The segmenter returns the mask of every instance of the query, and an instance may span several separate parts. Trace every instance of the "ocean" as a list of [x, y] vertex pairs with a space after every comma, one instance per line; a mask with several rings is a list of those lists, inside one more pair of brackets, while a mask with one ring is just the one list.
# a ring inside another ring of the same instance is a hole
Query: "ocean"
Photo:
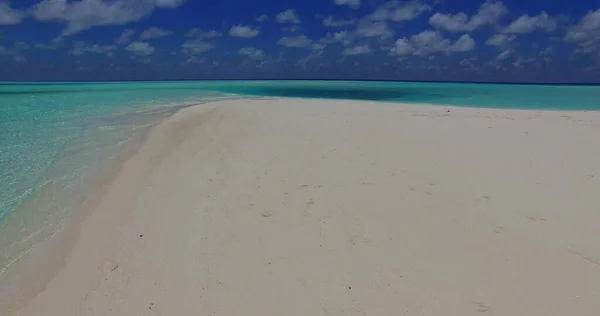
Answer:
[[233, 80], [227, 81], [114, 82], [78, 83], [0, 83], [0, 280], [11, 264], [50, 237], [64, 228], [77, 205], [82, 202], [83, 194], [102, 167], [126, 151], [130, 144], [140, 139], [147, 128], [168, 117], [180, 108], [201, 102], [250, 96], [257, 97], [292, 97], [348, 99], [439, 104], [476, 107], [563, 110], [600, 110], [600, 86], [524, 85], [358, 81], [297, 81]]

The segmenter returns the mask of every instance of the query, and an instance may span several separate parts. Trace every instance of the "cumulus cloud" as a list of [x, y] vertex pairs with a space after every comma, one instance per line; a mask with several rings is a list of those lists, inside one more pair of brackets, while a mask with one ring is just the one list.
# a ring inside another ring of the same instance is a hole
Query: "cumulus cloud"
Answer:
[[492, 36], [485, 42], [485, 45], [497, 47], [500, 49], [506, 50], [514, 45], [516, 38], [517, 37], [513, 35], [501, 34], [497, 34]]
[[458, 63], [463, 66], [469, 66], [473, 65], [473, 63], [478, 59], [475, 57], [467, 57], [460, 61], [462, 62]]
[[464, 52], [473, 50], [476, 45], [475, 41], [468, 34], [464, 34], [451, 46], [451, 51], [456, 52]]
[[352, 46], [354, 47], [348, 47], [344, 49], [343, 54], [346, 55], [350, 56], [357, 55], [371, 54], [373, 52], [370, 47], [366, 44], [361, 44], [363, 45]]
[[155, 48], [151, 46], [146, 42], [142, 42], [136, 41], [129, 44], [129, 45], [125, 47], [125, 50], [130, 52], [136, 55], [143, 56], [148, 56], [153, 54], [155, 50]]
[[363, 20], [358, 23], [356, 30], [356, 33], [358, 36], [371, 38], [373, 37], [377, 37], [381, 39], [386, 39], [394, 35], [393, 29], [389, 28], [387, 21], [377, 21]]
[[115, 42], [118, 43], [126, 43], [132, 41], [133, 38], [135, 34], [135, 31], [131, 29], [127, 29], [123, 31], [122, 32], [119, 37], [115, 39]]
[[548, 32], [555, 31], [558, 23], [545, 12], [541, 12], [538, 16], [531, 16], [524, 14], [507, 26], [503, 31], [506, 33], [513, 33], [522, 34], [531, 33], [537, 30], [542, 30]]
[[582, 53], [589, 53], [598, 50], [600, 43], [600, 8], [594, 11], [590, 11], [584, 16], [574, 25], [570, 27], [564, 38], [565, 41], [578, 43], [578, 47], [577, 52]]
[[344, 5], [348, 6], [352, 8], [356, 9], [360, 7], [360, 0], [333, 0], [334, 3], [339, 6]]
[[322, 51], [326, 46], [321, 43], [316, 43], [305, 35], [298, 35], [300, 36], [283, 37], [278, 40], [277, 45], [288, 47], [297, 48], [303, 48], [310, 49], [314, 51]]
[[262, 50], [252, 47], [245, 47], [240, 49], [239, 48], [238, 54], [248, 56], [249, 58], [256, 59], [261, 59], [264, 57], [264, 53]]
[[319, 42], [326, 44], [339, 43], [345, 46], [347, 46], [353, 43], [356, 37], [355, 36], [353, 32], [347, 31], [338, 31], [340, 32], [331, 33], [327, 33], [324, 37], [319, 40]]
[[9, 3], [1, 2], [0, 3], [0, 25], [14, 25], [20, 23], [24, 16], [24, 13], [18, 10], [14, 9], [10, 7]]
[[324, 18], [322, 22], [323, 26], [330, 27], [341, 27], [356, 24], [356, 20], [352, 19], [350, 19], [346, 20], [337, 18], [332, 16], [327, 16], [329, 17]]
[[100, 45], [96, 44], [92, 45], [89, 45], [83, 42], [75, 42], [73, 49], [69, 53], [73, 55], [78, 56], [88, 53], [103, 54], [110, 56], [113, 54], [117, 47], [113, 45]]
[[208, 51], [214, 48], [214, 47], [211, 43], [203, 41], [203, 40], [198, 38], [191, 40], [187, 41], [182, 44], [182, 53], [187, 54], [194, 55], [203, 53]]
[[511, 64], [516, 68], [523, 68], [525, 65], [530, 64], [536, 62], [536, 59], [532, 57], [525, 58], [520, 56]]
[[492, 36], [486, 40], [485, 45], [490, 46], [497, 48], [500, 52], [498, 56], [496, 57], [496, 61], [499, 61], [507, 59], [515, 52], [517, 44], [515, 35], [501, 34], [497, 34]]
[[278, 40], [277, 45], [279, 45], [287, 47], [295, 47], [304, 48], [308, 47], [312, 44], [312, 40], [307, 37], [308, 36], [302, 35], [298, 35], [300, 36], [286, 37], [282, 37], [282, 38]]
[[485, 25], [491, 24], [492, 25], [497, 23], [508, 11], [501, 1], [488, 0], [481, 5], [476, 14], [469, 18], [469, 16], [462, 12], [456, 14], [440, 13], [436, 13], [430, 17], [429, 22], [434, 27], [447, 31], [453, 32], [472, 31]]
[[278, 23], [290, 23], [297, 24], [301, 22], [297, 15], [295, 10], [293, 9], [288, 9], [282, 12], [281, 12], [276, 15], [276, 19]]
[[256, 17], [256, 22], [257, 22], [261, 23], [266, 21], [270, 19], [269, 18], [267, 15], [264, 14], [262, 15], [257, 18]]
[[229, 35], [235, 37], [251, 38], [257, 36], [261, 33], [259, 29], [254, 29], [249, 26], [237, 25], [233, 25], [229, 31]]
[[499, 54], [496, 58], [498, 60], [503, 60], [507, 59], [511, 56], [513, 52], [511, 51], [504, 51], [500, 53]]
[[53, 50], [57, 49], [60, 45], [62, 43], [63, 39], [62, 37], [57, 37], [52, 40], [51, 40], [49, 44], [41, 43], [37, 43], [36, 42], [35, 47], [39, 49]]
[[292, 25], [292, 26], [282, 28], [282, 32], [287, 32], [291, 33], [296, 32], [300, 30], [300, 26], [296, 25]]
[[194, 28], [186, 32], [185, 36], [187, 37], [200, 38], [213, 38], [222, 36], [223, 34], [215, 30], [212, 30], [204, 31], [199, 28]]
[[113, 1], [101, 0], [85, 0], [68, 2], [68, 0], [45, 0], [32, 7], [32, 15], [39, 21], [62, 23], [66, 24], [66, 28], [61, 33], [66, 36], [72, 35], [96, 26], [111, 25], [123, 25], [129, 23], [138, 21], [152, 14], [156, 8], [167, 8], [172, 9], [180, 6], [184, 0], [117, 0]]
[[386, 3], [378, 7], [375, 11], [366, 18], [377, 21], [390, 20], [397, 22], [413, 20], [422, 14], [431, 10], [431, 6], [419, 0], [416, 0], [401, 2], [394, 0]]
[[410, 55], [415, 55], [424, 56], [439, 52], [451, 53], [452, 52], [465, 52], [474, 49], [476, 43], [468, 34], [464, 34], [454, 42], [443, 37], [439, 32], [429, 31], [424, 31], [415, 35], [414, 35], [409, 39], [405, 37], [397, 40], [393, 48], [391, 48], [390, 53], [397, 56]]
[[154, 27], [151, 27], [141, 33], [139, 38], [142, 40], [147, 40], [164, 37], [169, 35], [172, 33], [169, 31]]

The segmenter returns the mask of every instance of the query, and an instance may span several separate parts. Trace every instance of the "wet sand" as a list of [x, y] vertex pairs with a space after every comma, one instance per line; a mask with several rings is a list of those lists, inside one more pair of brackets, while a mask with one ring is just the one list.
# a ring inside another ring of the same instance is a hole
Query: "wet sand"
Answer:
[[183, 109], [153, 129], [139, 150], [106, 185], [69, 241], [72, 245], [58, 268], [47, 271], [49, 280], [38, 294], [20, 298], [23, 307], [13, 315], [395, 315], [598, 315], [600, 308], [600, 252], [598, 223], [600, 219], [600, 112], [499, 110], [391, 103], [297, 99], [221, 101]]

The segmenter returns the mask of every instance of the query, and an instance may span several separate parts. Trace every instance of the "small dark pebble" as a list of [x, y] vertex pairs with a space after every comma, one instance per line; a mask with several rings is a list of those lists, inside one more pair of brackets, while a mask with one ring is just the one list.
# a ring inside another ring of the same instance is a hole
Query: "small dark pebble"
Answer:
[[139, 235], [139, 237], [143, 237], [143, 235]]
[[449, 113], [450, 113], [450, 110], [446, 111]]
[[352, 289], [350, 285], [348, 288], [348, 289]]

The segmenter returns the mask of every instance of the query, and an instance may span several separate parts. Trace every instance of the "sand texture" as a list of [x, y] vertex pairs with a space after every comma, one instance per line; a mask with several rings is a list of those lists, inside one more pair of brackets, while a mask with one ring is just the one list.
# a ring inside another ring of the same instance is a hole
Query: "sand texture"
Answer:
[[12, 314], [53, 316], [80, 315], [241, 315], [299, 315], [429, 315], [458, 316], [481, 315], [533, 316], [600, 315], [600, 112], [571, 112], [500, 110], [353, 101], [276, 99], [221, 101], [184, 109], [154, 128], [137, 154], [128, 160], [100, 200], [80, 224], [80, 232], [60, 269], [50, 277], [43, 290]]

